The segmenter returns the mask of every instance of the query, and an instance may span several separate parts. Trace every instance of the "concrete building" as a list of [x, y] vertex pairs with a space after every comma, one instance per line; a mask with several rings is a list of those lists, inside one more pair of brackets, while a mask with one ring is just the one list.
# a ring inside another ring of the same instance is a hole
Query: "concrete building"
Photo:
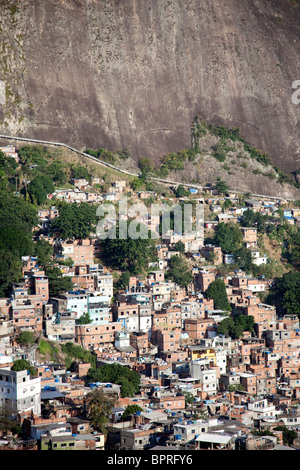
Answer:
[[51, 341], [68, 342], [68, 341], [75, 342], [75, 316], [70, 312], [66, 312], [64, 313], [58, 313], [50, 318], [45, 320], [45, 333], [47, 338]]
[[19, 371], [13, 371], [8, 368], [0, 369], [0, 398], [1, 408], [9, 410], [12, 416], [23, 415], [29, 416], [32, 413], [37, 416], [41, 415], [41, 378], [32, 378], [27, 370]]

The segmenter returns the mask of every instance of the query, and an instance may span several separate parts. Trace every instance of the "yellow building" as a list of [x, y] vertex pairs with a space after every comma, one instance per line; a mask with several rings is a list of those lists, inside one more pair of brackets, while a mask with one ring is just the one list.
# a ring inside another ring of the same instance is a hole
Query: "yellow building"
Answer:
[[216, 365], [216, 357], [215, 348], [208, 347], [201, 345], [192, 345], [194, 346], [189, 346], [189, 358], [190, 360], [203, 359], [207, 358], [208, 359], [215, 365]]

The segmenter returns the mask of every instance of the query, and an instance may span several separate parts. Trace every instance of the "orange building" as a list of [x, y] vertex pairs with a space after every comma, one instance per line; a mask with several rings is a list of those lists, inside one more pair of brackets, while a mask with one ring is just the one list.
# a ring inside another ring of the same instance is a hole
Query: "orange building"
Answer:
[[181, 330], [180, 328], [176, 328], [172, 330], [163, 330], [158, 328], [154, 328], [152, 332], [152, 343], [158, 347], [158, 352], [175, 351], [179, 349], [180, 345], [180, 338]]
[[194, 276], [194, 281], [195, 289], [200, 291], [204, 293], [212, 282], [215, 280], [215, 274], [214, 272], [204, 271], [199, 272], [201, 273], [196, 273]]
[[102, 325], [96, 325], [90, 324], [80, 325], [76, 325], [75, 330], [76, 342], [81, 345], [85, 349], [97, 349], [101, 351], [105, 349], [113, 348], [114, 346], [115, 332], [121, 331], [122, 327], [121, 323], [117, 322], [112, 322]]
[[24, 304], [14, 305], [11, 310], [11, 313], [13, 324], [14, 329], [27, 329], [32, 330], [36, 332], [42, 332], [42, 320], [43, 322], [42, 312], [40, 309], [36, 309], [35, 306], [31, 304]]
[[247, 247], [254, 246], [258, 245], [257, 244], [257, 228], [255, 227], [242, 227], [241, 229], [243, 236], [243, 240]]
[[69, 258], [72, 260], [75, 265], [89, 264], [87, 265], [94, 264], [94, 254], [95, 248], [90, 239], [84, 239], [82, 240], [69, 240], [64, 242], [60, 242], [55, 245], [55, 254], [57, 258], [65, 260]]
[[203, 319], [186, 319], [185, 322], [184, 331], [188, 334], [189, 338], [195, 340], [199, 340], [207, 337], [207, 329], [213, 325], [214, 323], [213, 319], [205, 318]]

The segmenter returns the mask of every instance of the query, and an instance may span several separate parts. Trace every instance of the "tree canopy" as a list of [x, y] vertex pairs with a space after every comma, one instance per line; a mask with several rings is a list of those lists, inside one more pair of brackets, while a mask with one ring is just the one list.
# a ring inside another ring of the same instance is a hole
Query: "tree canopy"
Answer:
[[86, 397], [86, 402], [88, 406], [88, 416], [91, 421], [92, 425], [98, 430], [105, 434], [108, 432], [105, 425], [109, 419], [112, 410], [116, 403], [117, 399], [113, 396], [105, 394], [102, 389], [95, 389], [89, 393]]
[[193, 276], [188, 264], [186, 260], [183, 256], [179, 255], [175, 255], [171, 257], [169, 264], [169, 268], [166, 274], [166, 280], [170, 279], [180, 286], [187, 288], [188, 284], [193, 281]]
[[214, 235], [214, 242], [216, 245], [221, 247], [223, 253], [230, 254], [234, 252], [234, 251], [242, 246], [243, 237], [240, 229], [237, 225], [233, 224], [226, 224], [222, 222], [217, 226], [215, 237]]
[[231, 315], [223, 320], [218, 324], [217, 331], [217, 335], [222, 335], [236, 339], [240, 338], [243, 335], [244, 331], [248, 331], [252, 332], [254, 325], [254, 316], [247, 316], [241, 315], [233, 316]]
[[231, 307], [228, 301], [225, 283], [222, 279], [218, 278], [217, 278], [209, 285], [206, 291], [206, 295], [208, 299], [213, 299], [214, 303], [214, 308], [226, 311], [230, 311]]
[[[101, 251], [101, 257], [108, 266], [125, 271], [131, 274], [138, 274], [148, 267], [148, 262], [153, 262], [157, 260], [154, 243], [149, 234], [149, 238], [138, 238], [136, 239], [132, 238], [128, 235], [124, 238], [121, 237], [122, 229], [121, 231], [117, 225], [116, 230], [116, 238], [107, 238], [100, 241]], [[143, 224], [137, 224], [137, 231], [140, 230], [139, 226]]]
[[229, 185], [222, 180], [218, 177], [217, 179], [216, 177], [216, 182], [215, 186], [219, 194], [227, 194], [229, 189]]
[[34, 254], [34, 245], [32, 239], [32, 234], [33, 228], [37, 222], [36, 209], [32, 205], [27, 203], [23, 197], [12, 194], [3, 189], [0, 193], [0, 254], [1, 258], [0, 271], [0, 296], [8, 295], [11, 284], [20, 280], [21, 276], [21, 257]]
[[272, 300], [275, 304], [281, 314], [294, 314], [300, 316], [300, 272], [295, 272], [291, 271], [276, 279], [271, 289], [271, 296]]
[[72, 289], [73, 285], [73, 283], [71, 277], [65, 277], [63, 276], [61, 271], [58, 267], [54, 266], [49, 266], [45, 268], [45, 273], [49, 280], [49, 293], [50, 297], [56, 297], [58, 294], [63, 293]]
[[36, 374], [36, 369], [32, 366], [30, 364], [27, 360], [23, 359], [18, 359], [16, 360], [15, 360], [11, 368], [12, 371], [21, 371], [25, 370], [29, 371], [30, 374], [33, 378]]
[[140, 375], [136, 372], [130, 369], [129, 367], [118, 364], [106, 364], [97, 368], [91, 368], [88, 373], [87, 378], [87, 382], [107, 382], [116, 384], [121, 385], [121, 397], [133, 397], [139, 390], [140, 379]]
[[91, 232], [95, 232], [96, 219], [96, 207], [87, 203], [81, 202], [83, 203], [61, 203], [59, 206], [59, 216], [51, 222], [51, 233], [58, 233], [61, 239], [66, 240], [74, 238], [77, 239], [84, 239], [90, 236]]
[[41, 205], [45, 203], [47, 199], [48, 194], [51, 194], [55, 189], [53, 182], [50, 176], [46, 174], [37, 175], [28, 185], [27, 191], [33, 204]]
[[125, 410], [122, 416], [123, 421], [124, 420], [129, 416], [135, 414], [136, 412], [143, 411], [143, 407], [142, 409], [139, 405], [134, 404], [132, 405], [128, 405]]

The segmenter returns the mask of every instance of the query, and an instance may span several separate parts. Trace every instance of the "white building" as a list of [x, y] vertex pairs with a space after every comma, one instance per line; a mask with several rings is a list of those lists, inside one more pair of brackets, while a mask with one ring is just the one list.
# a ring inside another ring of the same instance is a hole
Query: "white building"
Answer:
[[106, 274], [97, 274], [94, 279], [95, 279], [95, 289], [103, 296], [109, 297], [108, 298], [110, 302], [113, 296], [113, 275], [108, 273]]
[[41, 378], [32, 378], [27, 370], [19, 371], [11, 371], [10, 368], [4, 368], [0, 370], [0, 403], [1, 407], [7, 409], [11, 412], [12, 416], [16, 416], [21, 413], [33, 413], [36, 417], [41, 415]]
[[149, 337], [151, 337], [152, 325], [152, 318], [151, 309], [149, 308], [145, 308], [141, 305], [139, 308], [139, 331], [144, 332], [148, 332]]
[[165, 302], [169, 302], [171, 299], [172, 293], [174, 292], [175, 288], [175, 283], [170, 281], [171, 282], [165, 282], [153, 283], [151, 286], [151, 290], [154, 310], [160, 310]]
[[74, 312], [76, 319], [79, 319], [83, 314], [88, 313], [93, 323], [101, 324], [105, 324], [109, 322], [111, 318], [109, 305], [110, 301], [110, 297], [101, 293], [96, 292], [92, 295], [85, 291], [72, 291], [61, 297], [65, 300], [65, 309], [69, 312]]
[[253, 264], [255, 264], [259, 266], [267, 264], [268, 260], [267, 256], [265, 254], [261, 255], [260, 254], [259, 250], [254, 248], [251, 250], [252, 256], [252, 260]]
[[220, 370], [220, 374], [222, 374], [226, 373], [227, 359], [227, 351], [221, 348], [217, 348], [215, 352], [216, 358], [216, 365], [219, 369]]
[[174, 436], [175, 440], [185, 441], [189, 441], [196, 438], [199, 434], [206, 432], [207, 432], [208, 428], [208, 422], [207, 420], [203, 420], [198, 420], [185, 423], [179, 424], [181, 423], [174, 424]]
[[46, 320], [45, 321], [45, 326], [46, 334], [47, 338], [51, 341], [70, 341], [75, 342], [75, 315], [71, 312], [67, 312], [61, 314], [59, 313]]
[[[269, 403], [267, 398], [259, 400], [258, 400], [251, 402], [248, 403], [248, 410], [253, 412], [253, 419], [262, 418], [268, 418], [272, 417], [274, 418], [278, 413], [276, 409], [275, 405]], [[243, 374], [238, 374], [241, 375]]]
[[218, 383], [217, 374], [215, 369], [210, 369], [208, 364], [210, 359], [198, 359], [190, 361], [190, 373], [191, 377], [199, 379], [202, 386], [202, 391], [210, 395], [216, 395], [218, 388]]

